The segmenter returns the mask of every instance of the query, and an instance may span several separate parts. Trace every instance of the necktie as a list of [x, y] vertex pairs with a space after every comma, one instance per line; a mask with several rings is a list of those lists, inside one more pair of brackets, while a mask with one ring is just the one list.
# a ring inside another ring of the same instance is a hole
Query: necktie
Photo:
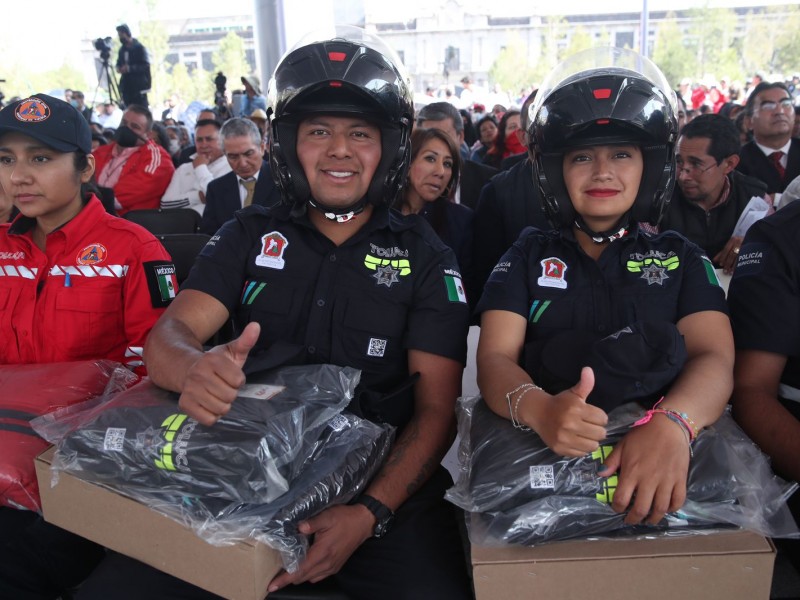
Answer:
[[247, 192], [244, 200], [243, 207], [251, 205], [253, 200], [255, 187], [258, 180], [252, 179], [248, 180], [240, 180], [241, 183], [245, 188]]
[[785, 173], [785, 169], [781, 163], [781, 160], [785, 153], [781, 151], [775, 151], [768, 156], [774, 165], [780, 176], [781, 180], [783, 180]]

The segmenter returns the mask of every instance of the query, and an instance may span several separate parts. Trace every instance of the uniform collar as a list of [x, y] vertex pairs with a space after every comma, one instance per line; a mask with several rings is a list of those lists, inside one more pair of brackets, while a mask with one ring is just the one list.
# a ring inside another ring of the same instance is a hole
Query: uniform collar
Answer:
[[[63, 225], [51, 232], [51, 234], [58, 232], [64, 235], [68, 244], [73, 243], [73, 238], [77, 239], [84, 236], [106, 213], [105, 209], [99, 199], [95, 196], [91, 195], [89, 200], [75, 217]], [[36, 222], [35, 218], [30, 218], [23, 215], [19, 214], [16, 219], [12, 222], [8, 232], [11, 235], [24, 235], [32, 230]]]
[[[357, 236], [360, 236], [362, 232], [369, 232], [384, 228], [389, 227], [393, 230], [399, 230], [411, 228], [408, 225], [404, 226], [395, 222], [396, 218], [391, 218], [389, 209], [384, 206], [374, 206], [370, 220], [359, 230]], [[308, 217], [307, 211], [298, 216], [292, 216], [292, 207], [284, 203], [270, 210], [272, 216], [283, 221], [290, 221], [303, 226], [316, 230]], [[391, 211], [393, 217], [395, 211]]]

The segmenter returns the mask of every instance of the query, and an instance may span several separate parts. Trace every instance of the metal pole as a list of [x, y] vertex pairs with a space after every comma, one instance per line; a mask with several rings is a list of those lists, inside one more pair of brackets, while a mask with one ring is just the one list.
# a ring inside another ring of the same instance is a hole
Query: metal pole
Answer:
[[286, 26], [283, 0], [254, 0], [254, 27], [256, 55], [256, 65], [265, 91], [276, 65], [286, 49]]
[[648, 0], [643, 0], [643, 6], [640, 21], [640, 47], [639, 51], [642, 56], [648, 57], [648, 39], [649, 21]]

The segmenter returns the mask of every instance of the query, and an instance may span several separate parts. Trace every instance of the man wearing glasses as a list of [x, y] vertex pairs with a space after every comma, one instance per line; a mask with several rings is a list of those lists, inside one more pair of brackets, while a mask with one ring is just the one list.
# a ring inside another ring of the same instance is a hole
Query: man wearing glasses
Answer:
[[676, 146], [677, 184], [672, 199], [660, 224], [660, 231], [671, 229], [679, 232], [705, 250], [715, 265], [732, 274], [743, 238], [733, 236], [733, 231], [741, 213], [753, 196], [763, 197], [767, 191], [767, 185], [756, 178], [745, 175], [735, 170], [740, 161], [739, 153], [741, 144], [738, 131], [732, 120], [719, 115], [709, 114], [697, 117], [683, 127]]
[[746, 109], [746, 124], [753, 132], [754, 140], [744, 145], [741, 150], [738, 171], [757, 178], [766, 183], [770, 194], [782, 193], [788, 184], [800, 174], [800, 140], [791, 138], [795, 119], [794, 104], [787, 87], [782, 83], [772, 83], [762, 82], [754, 89], [747, 102]]

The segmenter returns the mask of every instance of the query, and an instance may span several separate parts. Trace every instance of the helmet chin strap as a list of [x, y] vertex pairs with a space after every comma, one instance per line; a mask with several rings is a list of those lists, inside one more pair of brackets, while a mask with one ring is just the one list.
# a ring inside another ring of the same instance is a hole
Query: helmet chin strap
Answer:
[[581, 215], [576, 215], [574, 223], [577, 228], [585, 233], [591, 238], [594, 243], [599, 244], [610, 243], [622, 238], [628, 234], [628, 229], [629, 213], [626, 213], [620, 221], [611, 229], [601, 232], [596, 232], [587, 226]]
[[367, 203], [366, 196], [350, 206], [342, 208], [340, 207], [335, 208], [327, 206], [311, 198], [308, 199], [308, 205], [322, 213], [326, 219], [340, 223], [346, 223], [352, 220], [363, 211]]

